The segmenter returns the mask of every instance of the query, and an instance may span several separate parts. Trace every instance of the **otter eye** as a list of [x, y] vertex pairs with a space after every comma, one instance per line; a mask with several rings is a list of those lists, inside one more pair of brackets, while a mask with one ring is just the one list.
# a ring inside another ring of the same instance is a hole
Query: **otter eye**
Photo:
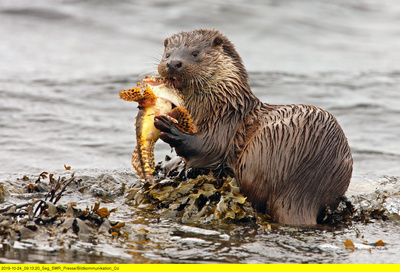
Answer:
[[192, 54], [193, 57], [197, 57], [199, 53], [198, 51], [193, 51]]

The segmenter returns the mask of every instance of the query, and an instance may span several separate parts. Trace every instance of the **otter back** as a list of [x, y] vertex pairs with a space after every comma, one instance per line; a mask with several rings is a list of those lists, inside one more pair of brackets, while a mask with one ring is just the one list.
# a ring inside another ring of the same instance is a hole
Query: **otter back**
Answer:
[[293, 225], [315, 225], [318, 214], [327, 205], [335, 209], [348, 187], [352, 172], [352, 159], [345, 135], [334, 117], [326, 111], [312, 106], [298, 105], [289, 105], [287, 106], [264, 106], [261, 111], [262, 119], [252, 137], [247, 139], [237, 162], [236, 173], [242, 192], [259, 210], [272, 214], [276, 220]]

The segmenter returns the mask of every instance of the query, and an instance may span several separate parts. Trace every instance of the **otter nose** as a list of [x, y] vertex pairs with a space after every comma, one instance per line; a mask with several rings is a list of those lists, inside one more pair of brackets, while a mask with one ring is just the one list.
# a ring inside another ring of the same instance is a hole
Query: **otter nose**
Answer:
[[167, 65], [168, 69], [173, 70], [177, 70], [181, 68], [182, 66], [182, 62], [180, 61], [171, 61], [167, 63]]

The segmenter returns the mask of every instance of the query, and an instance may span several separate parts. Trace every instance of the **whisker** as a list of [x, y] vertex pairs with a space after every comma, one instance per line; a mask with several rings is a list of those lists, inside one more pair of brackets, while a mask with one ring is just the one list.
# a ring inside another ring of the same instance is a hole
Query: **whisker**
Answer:
[[143, 78], [147, 76], [148, 75], [152, 75], [152, 76], [157, 73], [154, 71], [154, 69], [150, 70], [144, 70], [143, 72], [139, 73], [138, 77], [141, 78]]
[[152, 56], [150, 57], [153, 61], [160, 62], [162, 58], [162, 54], [160, 57], [156, 56]]

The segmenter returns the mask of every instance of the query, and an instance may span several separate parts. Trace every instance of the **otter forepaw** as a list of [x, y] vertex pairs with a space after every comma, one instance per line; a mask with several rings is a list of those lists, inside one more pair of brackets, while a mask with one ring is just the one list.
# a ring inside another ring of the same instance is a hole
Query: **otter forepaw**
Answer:
[[154, 119], [154, 123], [155, 127], [161, 131], [160, 134], [160, 139], [167, 143], [172, 147], [176, 147], [180, 145], [185, 140], [187, 135], [185, 133], [178, 129], [176, 120], [173, 118], [167, 116], [161, 115], [160, 116], [156, 116]]
[[163, 115], [156, 115], [154, 119], [154, 126], [162, 132], [170, 133], [172, 128], [175, 127], [176, 127], [176, 120], [170, 117]]

